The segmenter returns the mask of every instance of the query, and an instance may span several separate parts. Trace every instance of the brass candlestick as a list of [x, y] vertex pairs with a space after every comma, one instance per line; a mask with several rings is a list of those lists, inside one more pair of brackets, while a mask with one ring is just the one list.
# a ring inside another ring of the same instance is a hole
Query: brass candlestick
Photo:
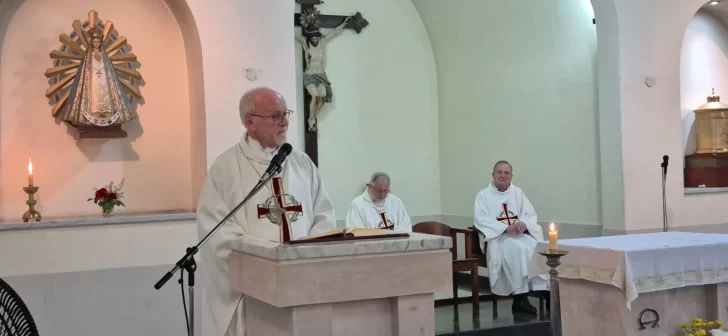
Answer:
[[34, 198], [34, 194], [38, 191], [39, 187], [37, 186], [30, 185], [27, 187], [23, 187], [23, 190], [29, 195], [29, 199], [25, 202], [29, 206], [29, 210], [24, 213], [22, 217], [23, 221], [27, 223], [30, 219], [34, 219], [37, 221], [41, 221], [41, 214], [33, 207], [38, 203]]
[[539, 254], [546, 256], [547, 260], [546, 264], [551, 267], [549, 272], [550, 276], [550, 320], [552, 336], [562, 336], [561, 316], [560, 305], [559, 281], [557, 268], [561, 263], [560, 258], [568, 253], [568, 251], [560, 250], [548, 250], [543, 252], [539, 252]]

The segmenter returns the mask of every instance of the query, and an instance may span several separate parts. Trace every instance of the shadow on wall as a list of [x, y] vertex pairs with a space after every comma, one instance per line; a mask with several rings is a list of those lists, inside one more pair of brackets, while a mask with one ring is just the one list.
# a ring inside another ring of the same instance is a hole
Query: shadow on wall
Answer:
[[187, 61], [188, 84], [189, 86], [190, 126], [191, 190], [192, 204], [196, 204], [201, 189], [207, 172], [206, 119], [204, 88], [204, 75], [201, 43], [196, 22], [186, 1], [170, 0], [164, 0], [172, 13], [182, 33]]

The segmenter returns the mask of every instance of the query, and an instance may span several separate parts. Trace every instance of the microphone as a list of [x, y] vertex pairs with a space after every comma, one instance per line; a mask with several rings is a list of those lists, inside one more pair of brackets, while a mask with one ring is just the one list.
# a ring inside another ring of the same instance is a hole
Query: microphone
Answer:
[[664, 155], [663, 157], [663, 161], [661, 165], [661, 166], [663, 169], [663, 174], [665, 174], [666, 176], [667, 170], [669, 157], [668, 155]]
[[264, 173], [261, 177], [261, 181], [265, 180], [271, 176], [276, 174], [280, 172], [282, 163], [283, 163], [292, 150], [292, 146], [288, 143], [284, 143], [279, 149], [276, 155], [272, 159], [270, 164]]
[[667, 231], [667, 224], [666, 201], [666, 194], [665, 190], [666, 178], [668, 163], [669, 158], [668, 154], [663, 156], [663, 161], [661, 165], [662, 169], [662, 188], [663, 210], [663, 232]]

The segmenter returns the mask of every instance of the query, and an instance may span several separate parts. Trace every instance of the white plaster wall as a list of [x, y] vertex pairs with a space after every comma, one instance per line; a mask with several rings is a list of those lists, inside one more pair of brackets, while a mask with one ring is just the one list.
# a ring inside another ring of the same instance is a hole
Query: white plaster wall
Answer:
[[598, 46], [598, 100], [599, 122], [599, 168], [601, 192], [599, 196], [600, 200], [600, 216], [603, 229], [612, 230], [624, 230], [624, 193], [622, 151], [621, 113], [619, 69], [619, 27], [617, 23], [617, 12], [613, 1], [592, 1], [596, 23]]
[[[187, 0], [188, 4], [196, 22], [203, 52], [203, 58], [206, 122], [207, 161], [208, 167], [216, 157], [239, 141], [244, 129], [240, 120], [238, 108], [239, 101], [245, 91], [257, 86], [268, 86], [281, 92], [290, 107], [295, 107], [296, 101], [294, 44], [293, 43], [295, 1], [245, 0], [233, 0], [217, 1], [213, 4], [204, 0]], [[299, 125], [291, 123], [289, 127], [289, 141], [295, 148], [303, 150], [303, 143], [298, 140]], [[257, 69], [259, 75], [257, 81], [250, 81], [244, 76], [247, 68]]]

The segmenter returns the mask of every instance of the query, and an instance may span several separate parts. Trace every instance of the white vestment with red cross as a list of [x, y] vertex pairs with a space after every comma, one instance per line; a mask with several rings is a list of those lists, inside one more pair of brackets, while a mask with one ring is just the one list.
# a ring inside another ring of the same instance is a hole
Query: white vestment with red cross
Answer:
[[351, 203], [347, 212], [346, 223], [346, 227], [375, 228], [388, 229], [401, 232], [412, 232], [412, 225], [411, 220], [402, 201], [398, 197], [391, 193], [388, 194], [386, 199], [380, 203], [373, 202], [368, 192], [365, 189], [364, 193], [354, 199]]
[[[244, 335], [243, 296], [231, 289], [228, 278], [229, 266], [230, 242], [244, 236], [278, 242], [289, 238], [295, 240], [309, 235], [321, 233], [337, 227], [333, 205], [325, 189], [318, 170], [306, 154], [294, 149], [284, 162], [282, 171], [254, 196], [199, 250], [201, 259], [198, 278], [205, 292], [201, 307], [201, 319], [202, 335]], [[257, 183], [276, 151], [262, 148], [258, 142], [244, 136], [241, 141], [218, 157], [211, 166], [201, 191], [197, 211], [198, 235], [200, 239], [211, 230], [234, 208], [241, 202]]]
[[288, 242], [292, 240], [292, 234], [291, 223], [296, 221], [299, 216], [303, 214], [303, 206], [291, 195], [285, 192], [281, 177], [274, 177], [272, 180], [273, 194], [266, 200], [265, 204], [258, 204], [257, 213], [259, 219], [265, 217], [273, 223], [279, 225], [280, 229], [279, 236], [280, 234], [279, 242]]
[[[547, 274], [529, 278], [528, 271], [537, 241], [544, 241], [544, 236], [542, 228], [537, 222], [537, 215], [532, 205], [521, 189], [511, 184], [505, 191], [500, 191], [492, 184], [480, 191], [476, 197], [474, 208], [474, 220], [481, 239], [481, 250], [487, 241], [486, 255], [491, 289], [494, 294], [505, 296], [524, 293], [533, 290], [548, 290], [548, 279]], [[527, 232], [515, 234], [506, 232], [507, 227], [521, 221], [527, 226]]]

